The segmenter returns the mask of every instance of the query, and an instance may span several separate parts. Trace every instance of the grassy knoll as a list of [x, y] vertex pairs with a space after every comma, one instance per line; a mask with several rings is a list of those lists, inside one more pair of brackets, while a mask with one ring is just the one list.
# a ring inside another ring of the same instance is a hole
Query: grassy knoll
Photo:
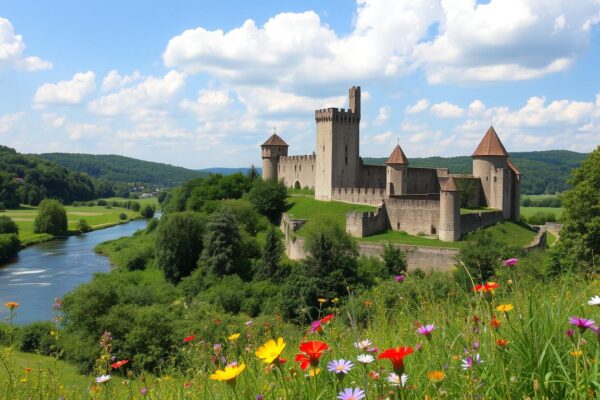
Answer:
[[387, 242], [411, 245], [432, 247], [455, 248], [459, 248], [463, 246], [464, 242], [445, 242], [438, 239], [430, 238], [423, 236], [411, 235], [405, 232], [389, 230], [385, 232], [361, 238], [357, 238], [358, 241], [367, 242]]
[[353, 211], [375, 211], [375, 207], [364, 205], [359, 205], [340, 202], [315, 200], [311, 195], [293, 195], [288, 198], [288, 208], [286, 212], [291, 216], [295, 218], [309, 220], [305, 226], [309, 226], [311, 222], [324, 218], [328, 218], [332, 219], [341, 226], [345, 226], [346, 213]]
[[564, 211], [564, 208], [544, 207], [525, 207], [521, 206], [520, 211], [522, 217], [529, 218], [533, 216], [538, 212], [542, 212], [546, 214], [550, 213], [554, 213], [555, 217], [560, 220]]
[[526, 225], [510, 221], [506, 221], [484, 229], [492, 233], [494, 238], [506, 244], [521, 247], [528, 245], [534, 239], [536, 232], [530, 229]]
[[475, 208], [461, 208], [460, 210], [460, 214], [462, 215], [479, 213], [492, 212], [497, 211], [499, 210], [485, 207], [477, 207]]
[[[128, 220], [141, 218], [140, 214], [131, 210], [117, 207], [109, 208], [99, 206], [89, 207], [83, 207], [64, 206], [67, 212], [68, 224], [69, 230], [76, 230], [79, 219], [85, 219], [93, 230], [99, 229], [118, 224], [123, 222], [119, 217], [122, 212], [126, 215]], [[19, 227], [19, 237], [21, 241], [25, 246], [49, 240], [54, 236], [47, 234], [37, 234], [33, 232], [34, 219], [37, 215], [37, 207], [29, 206], [23, 206], [16, 210], [7, 210], [0, 213], [0, 215], [6, 215], [12, 218], [16, 222]]]

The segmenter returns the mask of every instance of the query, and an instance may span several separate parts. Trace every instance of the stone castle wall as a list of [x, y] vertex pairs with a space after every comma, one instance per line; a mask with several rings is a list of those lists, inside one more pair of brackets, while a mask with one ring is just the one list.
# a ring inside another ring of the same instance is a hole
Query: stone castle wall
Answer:
[[359, 181], [362, 188], [380, 188], [385, 189], [386, 185], [386, 166], [371, 165], [367, 165], [361, 164]]
[[384, 231], [387, 227], [387, 215], [385, 211], [385, 207], [381, 207], [376, 210], [378, 211], [366, 212], [350, 212], [346, 214], [346, 232], [355, 237], [364, 237]]
[[461, 215], [460, 223], [461, 231], [461, 236], [481, 228], [493, 225], [503, 220], [503, 215], [502, 211], [494, 211], [490, 212], [484, 212], [468, 214]]
[[408, 194], [416, 194], [439, 193], [440, 189], [439, 183], [437, 178], [438, 174], [436, 169], [426, 168], [414, 168], [408, 167], [408, 182], [407, 186]]
[[346, 188], [334, 187], [332, 190], [331, 200], [357, 204], [361, 204], [377, 206], [381, 205], [383, 203], [385, 196], [385, 188], [351, 188], [353, 187]]
[[437, 234], [440, 217], [440, 197], [439, 193], [424, 195], [415, 195], [393, 196], [385, 200], [385, 207], [388, 218], [388, 226], [395, 231], [404, 231], [411, 234], [417, 234], [421, 233], [430, 234]]
[[315, 188], [315, 155], [300, 155], [298, 156], [283, 156], [279, 158], [278, 175], [278, 179], [284, 183], [286, 187], [294, 188], [297, 182], [301, 188]]

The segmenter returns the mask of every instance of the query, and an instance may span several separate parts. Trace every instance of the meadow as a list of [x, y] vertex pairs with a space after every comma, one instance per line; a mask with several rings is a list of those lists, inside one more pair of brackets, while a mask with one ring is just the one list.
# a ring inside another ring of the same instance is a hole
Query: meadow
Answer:
[[[496, 399], [519, 398], [542, 399], [572, 399], [595, 398], [600, 394], [600, 373], [597, 362], [600, 355], [598, 327], [592, 320], [600, 318], [600, 281], [571, 275], [541, 282], [520, 270], [521, 262], [498, 271], [495, 282], [466, 289], [458, 286], [448, 275], [436, 274], [424, 277], [411, 273], [381, 282], [371, 289], [356, 294], [350, 287], [347, 299], [319, 299], [319, 316], [312, 324], [302, 327], [287, 324], [278, 317], [223, 323], [219, 320], [209, 321], [220, 334], [218, 340], [207, 340], [193, 330], [184, 333], [156, 376], [138, 370], [129, 361], [110, 358], [118, 351], [118, 342], [113, 343], [109, 333], [98, 332], [98, 357], [93, 375], [81, 375], [51, 357], [28, 355], [6, 349], [0, 355], [0, 390], [9, 398], [122, 399], [361, 399], [416, 399], [431, 398]], [[18, 307], [13, 313], [18, 319]]]
[[529, 218], [533, 217], [536, 213], [543, 212], [544, 214], [553, 213], [558, 221], [560, 221], [562, 217], [563, 211], [564, 213], [564, 208], [552, 207], [524, 207], [522, 205], [520, 209], [522, 217]]

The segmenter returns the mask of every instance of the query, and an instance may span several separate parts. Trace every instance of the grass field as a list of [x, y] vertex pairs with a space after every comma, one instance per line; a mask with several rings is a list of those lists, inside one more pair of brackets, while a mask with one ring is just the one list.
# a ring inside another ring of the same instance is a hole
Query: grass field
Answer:
[[560, 220], [564, 211], [564, 208], [542, 207], [521, 207], [520, 209], [522, 217], [528, 218], [539, 212], [543, 212], [546, 214], [551, 212], [556, 216], [557, 220]]
[[130, 201], [134, 201], [139, 203], [142, 207], [146, 205], [147, 204], [158, 207], [158, 201], [156, 197], [141, 199], [128, 199], [116, 197], [110, 197], [112, 198], [107, 198], [101, 199], [108, 202], [115, 201], [123, 202]]
[[[87, 207], [82, 207], [64, 206], [67, 212], [68, 224], [69, 230], [76, 230], [79, 219], [85, 219], [93, 230], [103, 228], [125, 222], [118, 217], [122, 213], [127, 214], [127, 220], [142, 218], [139, 213], [123, 208], [106, 208], [101, 206]], [[38, 234], [33, 232], [34, 220], [37, 214], [37, 207], [27, 206], [23, 206], [19, 209], [0, 212], [0, 215], [6, 215], [12, 218], [16, 222], [19, 227], [19, 237], [24, 246], [49, 240], [54, 236], [47, 234]]]
[[410, 245], [433, 247], [454, 248], [459, 248], [463, 246], [465, 242], [445, 242], [438, 239], [434, 239], [422, 236], [412, 235], [405, 232], [388, 230], [386, 232], [361, 238], [357, 238], [358, 241], [367, 242], [385, 242], [398, 243]]
[[527, 198], [533, 200], [539, 200], [557, 197], [558, 196], [560, 196], [560, 192], [559, 194], [552, 194], [532, 195], [521, 195], [522, 200], [523, 199]]
[[315, 221], [324, 218], [330, 218], [343, 227], [345, 227], [346, 213], [353, 211], [376, 211], [375, 207], [363, 205], [359, 205], [332, 201], [330, 202], [315, 200], [311, 195], [293, 195], [288, 198], [288, 208], [286, 212], [291, 216], [295, 218], [309, 220], [302, 229], [311, 224], [311, 221]]
[[497, 211], [499, 210], [485, 207], [478, 207], [476, 208], [461, 208], [460, 210], [460, 214], [462, 215], [479, 213], [492, 212]]
[[531, 243], [537, 233], [523, 225], [510, 221], [503, 221], [505, 222], [486, 228], [496, 239], [506, 244], [522, 247]]
[[547, 232], [547, 242], [548, 246], [551, 246], [556, 242], [557, 238], [553, 233], [549, 232]]

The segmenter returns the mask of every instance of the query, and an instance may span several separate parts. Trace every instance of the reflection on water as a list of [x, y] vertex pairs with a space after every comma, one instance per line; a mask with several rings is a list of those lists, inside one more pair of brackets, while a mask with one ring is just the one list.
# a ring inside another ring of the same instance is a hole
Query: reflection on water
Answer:
[[4, 307], [4, 303], [10, 301], [17, 301], [21, 306], [15, 310], [15, 323], [22, 324], [43, 320], [48, 320], [52, 318], [52, 306], [54, 298], [62, 296], [79, 285], [88, 282], [92, 277], [94, 273], [109, 271], [110, 265], [108, 258], [94, 253], [93, 249], [99, 243], [125, 236], [130, 236], [136, 231], [146, 226], [147, 220], [139, 220], [81, 235], [39, 244], [22, 250], [14, 260], [0, 267], [0, 317], [3, 321], [8, 315], [8, 310]]

